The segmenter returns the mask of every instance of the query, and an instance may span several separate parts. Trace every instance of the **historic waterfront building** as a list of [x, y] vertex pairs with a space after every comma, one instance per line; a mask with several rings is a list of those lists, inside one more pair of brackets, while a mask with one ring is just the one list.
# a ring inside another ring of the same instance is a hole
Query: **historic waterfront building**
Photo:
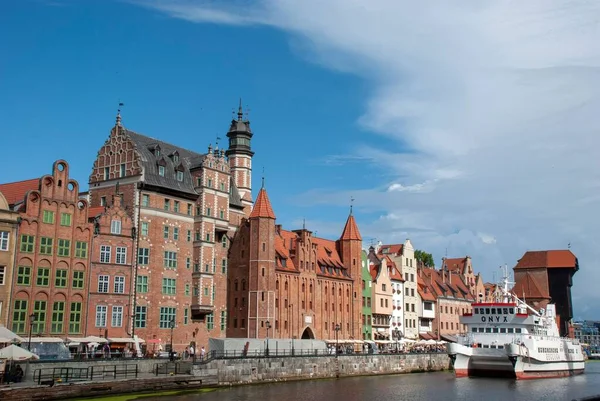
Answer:
[[574, 336], [571, 323], [573, 315], [571, 295], [572, 277], [579, 270], [578, 259], [570, 250], [550, 250], [548, 251], [527, 251], [514, 268], [515, 285], [512, 290], [518, 297], [524, 298], [535, 309], [545, 308], [546, 304], [551, 301], [555, 303], [559, 322], [558, 321], [561, 336]]
[[266, 338], [336, 339], [358, 339], [362, 338], [361, 273], [361, 237], [353, 215], [349, 215], [340, 238], [336, 241], [313, 236], [312, 232], [304, 228], [288, 232], [276, 223], [276, 217], [264, 186], [259, 192], [249, 218], [243, 220], [233, 240], [230, 251], [228, 282], [228, 306], [229, 314], [227, 337]]
[[391, 278], [390, 280], [391, 270], [391, 266], [388, 266], [389, 258], [379, 258], [375, 252], [375, 248], [371, 246], [369, 249], [368, 260], [370, 273], [372, 278], [372, 283], [373, 305], [372, 309], [373, 317], [372, 323], [373, 327], [373, 339], [383, 341], [391, 341], [390, 328], [390, 323], [392, 318], [393, 304]]
[[476, 297], [479, 297], [479, 294], [485, 294], [485, 287], [480, 273], [475, 274], [473, 269], [471, 257], [467, 255], [463, 258], [442, 258], [442, 264], [441, 269], [451, 271], [452, 273], [460, 276], [468, 287], [471, 294]]
[[411, 242], [408, 238], [403, 244], [383, 245], [378, 245], [376, 252], [379, 257], [388, 256], [394, 262], [398, 269], [403, 274], [404, 282], [403, 306], [404, 324], [404, 337], [411, 339], [418, 339], [419, 333], [417, 307], [420, 302], [418, 294], [417, 283], [417, 262], [414, 255], [414, 249]]
[[418, 304], [419, 334], [420, 338], [425, 340], [434, 339], [438, 340], [438, 330], [434, 323], [436, 320], [437, 302], [436, 295], [433, 289], [432, 290], [431, 280], [423, 277], [423, 270], [428, 268], [419, 265], [417, 277], [418, 291], [420, 303]]
[[206, 346], [210, 337], [224, 337], [227, 319], [226, 293], [227, 289], [228, 254], [230, 243], [240, 222], [251, 208], [251, 139], [253, 135], [240, 107], [237, 118], [232, 120], [228, 131], [229, 149], [225, 150], [210, 146], [204, 155], [124, 128], [119, 114], [109, 137], [99, 151], [89, 181], [89, 199], [93, 207], [108, 205], [118, 185], [123, 207], [132, 218], [136, 233], [133, 262], [133, 296], [131, 302], [135, 321], [130, 332], [146, 340], [150, 350], [162, 343], [166, 350], [172, 341], [175, 350], [182, 351], [187, 345]]
[[362, 276], [362, 328], [363, 326], [362, 335], [362, 340], [373, 340], [372, 323], [372, 278], [370, 273], [368, 260], [366, 251], [361, 251], [362, 267], [361, 272]]
[[[94, 227], [93, 238], [90, 253], [91, 260], [89, 293], [86, 317], [86, 334], [110, 338], [112, 342], [119, 343], [114, 339], [122, 339], [131, 338], [133, 320], [133, 269], [135, 257], [135, 231], [132, 218], [121, 204], [121, 195], [117, 190], [106, 202], [105, 206], [90, 208], [89, 215]], [[141, 294], [147, 289], [142, 282], [137, 282]]]
[[392, 313], [389, 325], [390, 335], [391, 339], [395, 341], [401, 340], [404, 336], [403, 328], [404, 316], [404, 280], [403, 275], [396, 264], [392, 261], [390, 257], [386, 255], [388, 270], [391, 283], [392, 303]]
[[93, 225], [88, 222], [88, 206], [86, 201], [79, 198], [79, 184], [69, 177], [69, 166], [65, 160], [58, 160], [53, 164], [52, 173], [36, 179], [0, 185], [0, 192], [10, 195], [9, 205], [13, 210], [18, 211], [20, 219], [16, 253], [16, 264], [13, 276], [9, 317], [9, 327], [17, 334], [31, 333], [35, 336], [50, 336], [61, 337], [83, 335], [85, 330], [85, 319], [88, 290], [89, 256]]
[[8, 327], [8, 320], [9, 314], [6, 312], [10, 309], [11, 294], [12, 288], [16, 246], [18, 235], [18, 226], [20, 218], [18, 213], [11, 210], [8, 202], [4, 195], [0, 191], [0, 324]]

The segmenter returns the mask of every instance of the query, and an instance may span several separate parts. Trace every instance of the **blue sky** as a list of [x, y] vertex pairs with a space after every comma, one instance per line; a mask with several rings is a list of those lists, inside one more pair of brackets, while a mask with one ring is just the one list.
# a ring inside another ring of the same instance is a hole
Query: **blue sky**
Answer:
[[576, 277], [574, 301], [577, 317], [592, 317], [596, 313], [589, 305], [600, 300], [593, 283], [600, 279], [600, 252], [592, 239], [599, 236], [600, 174], [598, 169], [600, 66], [598, 3], [552, 0], [486, 4], [469, 0], [459, 6], [440, 2], [434, 8], [402, 0], [351, 1], [233, 0], [228, 1], [160, 0], [105, 1], [25, 0], [0, 4], [0, 52], [0, 115], [4, 139], [14, 151], [4, 153], [5, 164], [15, 166], [0, 173], [0, 182], [33, 178], [49, 172], [54, 159], [63, 158], [70, 162], [72, 174], [85, 188], [93, 160], [114, 122], [118, 101], [124, 102], [123, 122], [129, 129], [201, 152], [219, 136], [224, 138], [232, 112], [241, 96], [254, 130], [254, 185], [257, 189], [264, 166], [268, 192], [279, 221], [287, 228], [297, 228], [305, 217], [308, 227], [329, 238], [337, 238], [346, 219], [351, 196], [355, 199], [355, 214], [364, 238], [399, 243], [410, 237], [416, 247], [432, 252], [438, 264], [442, 256], [472, 256], [474, 265], [489, 282], [502, 264], [512, 266], [527, 249], [563, 249], [570, 243], [582, 266]]

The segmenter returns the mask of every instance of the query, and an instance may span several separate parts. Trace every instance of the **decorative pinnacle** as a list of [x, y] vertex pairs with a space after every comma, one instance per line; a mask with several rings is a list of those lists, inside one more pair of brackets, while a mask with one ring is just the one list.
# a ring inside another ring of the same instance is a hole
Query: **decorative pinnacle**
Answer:
[[243, 115], [242, 100], [240, 96], [239, 102], [239, 106], [237, 116], [238, 114], [238, 121], [242, 121], [243, 119]]
[[119, 102], [119, 106], [117, 112], [116, 120], [116, 124], [117, 126], [121, 126], [121, 116], [120, 111], [121, 113], [121, 107], [125, 105], [124, 104], [123, 102]]

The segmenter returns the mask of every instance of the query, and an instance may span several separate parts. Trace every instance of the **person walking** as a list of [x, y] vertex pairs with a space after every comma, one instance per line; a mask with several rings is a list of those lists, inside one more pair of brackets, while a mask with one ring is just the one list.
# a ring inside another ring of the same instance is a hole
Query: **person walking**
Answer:
[[206, 352], [204, 346], [202, 346], [201, 351], [201, 360], [204, 360]]

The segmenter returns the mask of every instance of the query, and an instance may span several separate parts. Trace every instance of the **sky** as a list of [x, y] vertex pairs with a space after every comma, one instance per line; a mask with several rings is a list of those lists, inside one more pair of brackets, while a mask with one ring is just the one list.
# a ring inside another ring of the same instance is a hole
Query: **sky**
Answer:
[[409, 237], [416, 248], [432, 253], [438, 266], [442, 257], [471, 256], [475, 270], [482, 272], [485, 281], [499, 280], [503, 264], [513, 267], [526, 250], [571, 249], [579, 259], [580, 269], [574, 278], [573, 299], [576, 319], [600, 319], [593, 305], [599, 303], [600, 241], [600, 1], [547, 0], [482, 2], [476, 0], [419, 2], [400, 0], [234, 0], [226, 1], [132, 0], [27, 0], [0, 3], [0, 115], [4, 168], [0, 173], [0, 182], [22, 181], [49, 173], [55, 159], [67, 159], [71, 174], [85, 189], [96, 154], [108, 136], [120, 101], [124, 125], [129, 129], [202, 153], [217, 140], [224, 147], [225, 134], [240, 98], [254, 131], [253, 187], [260, 188], [262, 175], [279, 224], [293, 230], [303, 223], [320, 237], [339, 238], [351, 204], [366, 247], [373, 243], [402, 243]]

